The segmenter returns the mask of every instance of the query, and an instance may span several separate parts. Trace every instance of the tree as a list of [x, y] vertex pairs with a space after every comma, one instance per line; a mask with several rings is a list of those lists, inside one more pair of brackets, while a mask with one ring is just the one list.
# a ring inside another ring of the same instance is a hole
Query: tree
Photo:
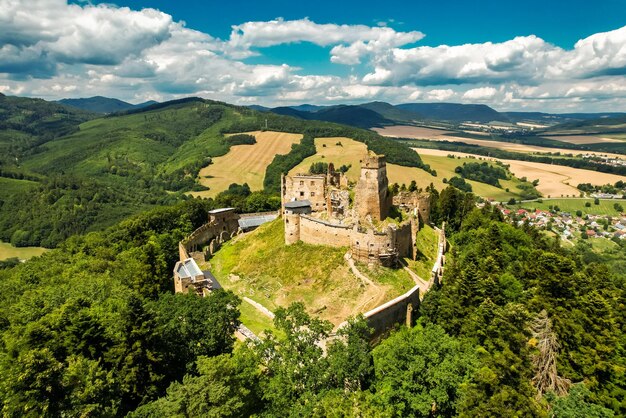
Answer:
[[409, 186], [408, 190], [411, 192], [417, 191], [417, 185], [415, 180], [412, 180]]
[[194, 372], [194, 364], [197, 358], [204, 356], [214, 356], [231, 352], [234, 344], [234, 333], [239, 323], [239, 314], [238, 307], [241, 301], [233, 293], [221, 290], [215, 290], [206, 297], [199, 297], [194, 294], [164, 294], [156, 301], [149, 304], [150, 308], [155, 314], [155, 319], [158, 325], [157, 333], [163, 338], [165, 346], [163, 350], [169, 365], [168, 371], [172, 372], [171, 379], [176, 380], [181, 379], [185, 372]]
[[614, 416], [614, 411], [589, 401], [592, 395], [588, 388], [582, 383], [581, 383], [572, 386], [568, 396], [560, 397], [548, 392], [547, 398], [551, 405], [552, 409], [549, 414], [551, 418], [567, 417], [576, 418], [610, 418]]
[[557, 368], [557, 358], [560, 345], [552, 328], [552, 323], [548, 315], [546, 310], [542, 310], [533, 321], [531, 324], [532, 340], [536, 345], [537, 351], [533, 356], [533, 366], [535, 373], [532, 379], [533, 384], [537, 390], [538, 400], [548, 391], [553, 392], [559, 396], [565, 396], [572, 382], [558, 375]]
[[329, 361], [318, 344], [329, 336], [332, 326], [329, 322], [310, 317], [306, 312], [302, 303], [295, 303], [286, 308], [279, 308], [275, 313], [274, 323], [279, 333], [280, 338], [270, 331], [264, 340], [259, 343], [255, 348], [261, 364], [265, 370], [265, 377], [263, 389], [264, 399], [268, 401], [268, 410], [271, 415], [282, 416], [288, 415], [290, 410], [298, 408], [323, 390], [330, 388]]
[[429, 325], [424, 328], [418, 327], [411, 329], [404, 328], [392, 335], [373, 351], [376, 377], [375, 388], [375, 400], [392, 416], [412, 416], [421, 417], [454, 416], [456, 412], [456, 404], [462, 390], [462, 385], [470, 379], [477, 366], [477, 359], [471, 347], [462, 345], [460, 341], [448, 336], [440, 326]]
[[347, 325], [340, 329], [337, 333], [338, 338], [331, 343], [328, 348], [328, 356], [331, 375], [332, 385], [337, 388], [342, 388], [346, 391], [359, 391], [368, 387], [373, 376], [373, 366], [370, 342], [371, 331], [362, 315], [358, 317], [349, 319]]
[[197, 364], [199, 375], [186, 375], [181, 383], [175, 382], [167, 389], [167, 396], [142, 406], [128, 416], [131, 418], [158, 417], [164, 416], [173, 417], [233, 417], [250, 416], [255, 412], [262, 410], [262, 402], [259, 381], [261, 373], [255, 358], [246, 347], [242, 347], [232, 355], [226, 354], [214, 357], [199, 357]]

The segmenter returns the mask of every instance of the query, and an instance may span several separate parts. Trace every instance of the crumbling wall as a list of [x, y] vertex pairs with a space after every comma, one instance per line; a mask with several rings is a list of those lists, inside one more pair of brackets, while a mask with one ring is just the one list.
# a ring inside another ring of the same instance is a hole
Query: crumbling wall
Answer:
[[282, 202], [284, 207], [284, 203], [295, 200], [301, 201], [308, 200], [311, 202], [311, 209], [315, 212], [326, 210], [326, 175], [297, 175], [295, 176], [284, 176], [283, 181]]
[[393, 197], [393, 205], [407, 212], [412, 212], [412, 214], [416, 208], [420, 219], [423, 223], [428, 223], [430, 219], [430, 193], [423, 193], [403, 191], [405, 192], [400, 192]]
[[370, 228], [364, 231], [357, 228], [351, 232], [351, 252], [352, 256], [356, 261], [367, 264], [380, 264], [390, 266], [394, 264], [397, 260], [398, 252], [396, 246], [396, 229], [388, 228], [386, 232], [377, 232]]
[[320, 245], [327, 245], [337, 247], [346, 247], [350, 246], [350, 239], [352, 232], [352, 226], [332, 224], [327, 222], [304, 215], [300, 215], [300, 240], [306, 243]]

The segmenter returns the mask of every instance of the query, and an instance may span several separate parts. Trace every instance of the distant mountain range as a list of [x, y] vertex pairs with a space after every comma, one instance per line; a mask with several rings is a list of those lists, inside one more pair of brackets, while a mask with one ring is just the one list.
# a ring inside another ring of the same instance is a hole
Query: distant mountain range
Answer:
[[106, 114], [137, 109], [159, 103], [155, 101], [149, 101], [135, 105], [118, 99], [98, 96], [88, 98], [64, 99], [58, 101], [58, 103], [69, 106], [96, 113]]
[[396, 124], [411, 123], [445, 122], [456, 124], [464, 122], [485, 123], [495, 122], [504, 123], [511, 123], [526, 122], [552, 126], [564, 123], [572, 123], [589, 120], [625, 117], [626, 113], [613, 112], [601, 113], [583, 113], [555, 114], [536, 112], [500, 112], [484, 104], [430, 103], [410, 103], [395, 105], [384, 102], [372, 102], [356, 105], [319, 106], [308, 104], [271, 108], [255, 105], [250, 107], [256, 110], [286, 115], [308, 120], [319, 120], [346, 124], [363, 128], [370, 128]]

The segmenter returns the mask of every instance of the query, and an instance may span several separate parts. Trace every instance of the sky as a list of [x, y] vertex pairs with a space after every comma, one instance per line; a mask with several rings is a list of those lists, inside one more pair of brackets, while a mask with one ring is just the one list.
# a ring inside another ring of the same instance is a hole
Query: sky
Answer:
[[393, 103], [422, 102], [484, 103], [500, 110], [567, 112], [626, 111], [626, 0], [566, 1], [557, 0], [395, 1], [293, 1], [120, 0], [116, 2], [49, 0], [0, 0], [0, 92], [5, 94], [55, 99], [101, 95], [137, 103], [149, 100], [160, 101], [189, 96], [197, 96], [239, 104], [274, 106], [307, 103], [317, 104], [360, 103], [377, 100]]

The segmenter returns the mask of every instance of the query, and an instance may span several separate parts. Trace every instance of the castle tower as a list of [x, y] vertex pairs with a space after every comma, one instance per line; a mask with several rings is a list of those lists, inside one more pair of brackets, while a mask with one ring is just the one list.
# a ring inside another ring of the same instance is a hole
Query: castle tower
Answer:
[[356, 212], [359, 219], [364, 219], [369, 215], [373, 221], [380, 221], [385, 219], [388, 215], [391, 201], [391, 197], [388, 190], [388, 182], [385, 157], [381, 155], [377, 155], [370, 153], [361, 162], [361, 172], [356, 189], [355, 202]]

